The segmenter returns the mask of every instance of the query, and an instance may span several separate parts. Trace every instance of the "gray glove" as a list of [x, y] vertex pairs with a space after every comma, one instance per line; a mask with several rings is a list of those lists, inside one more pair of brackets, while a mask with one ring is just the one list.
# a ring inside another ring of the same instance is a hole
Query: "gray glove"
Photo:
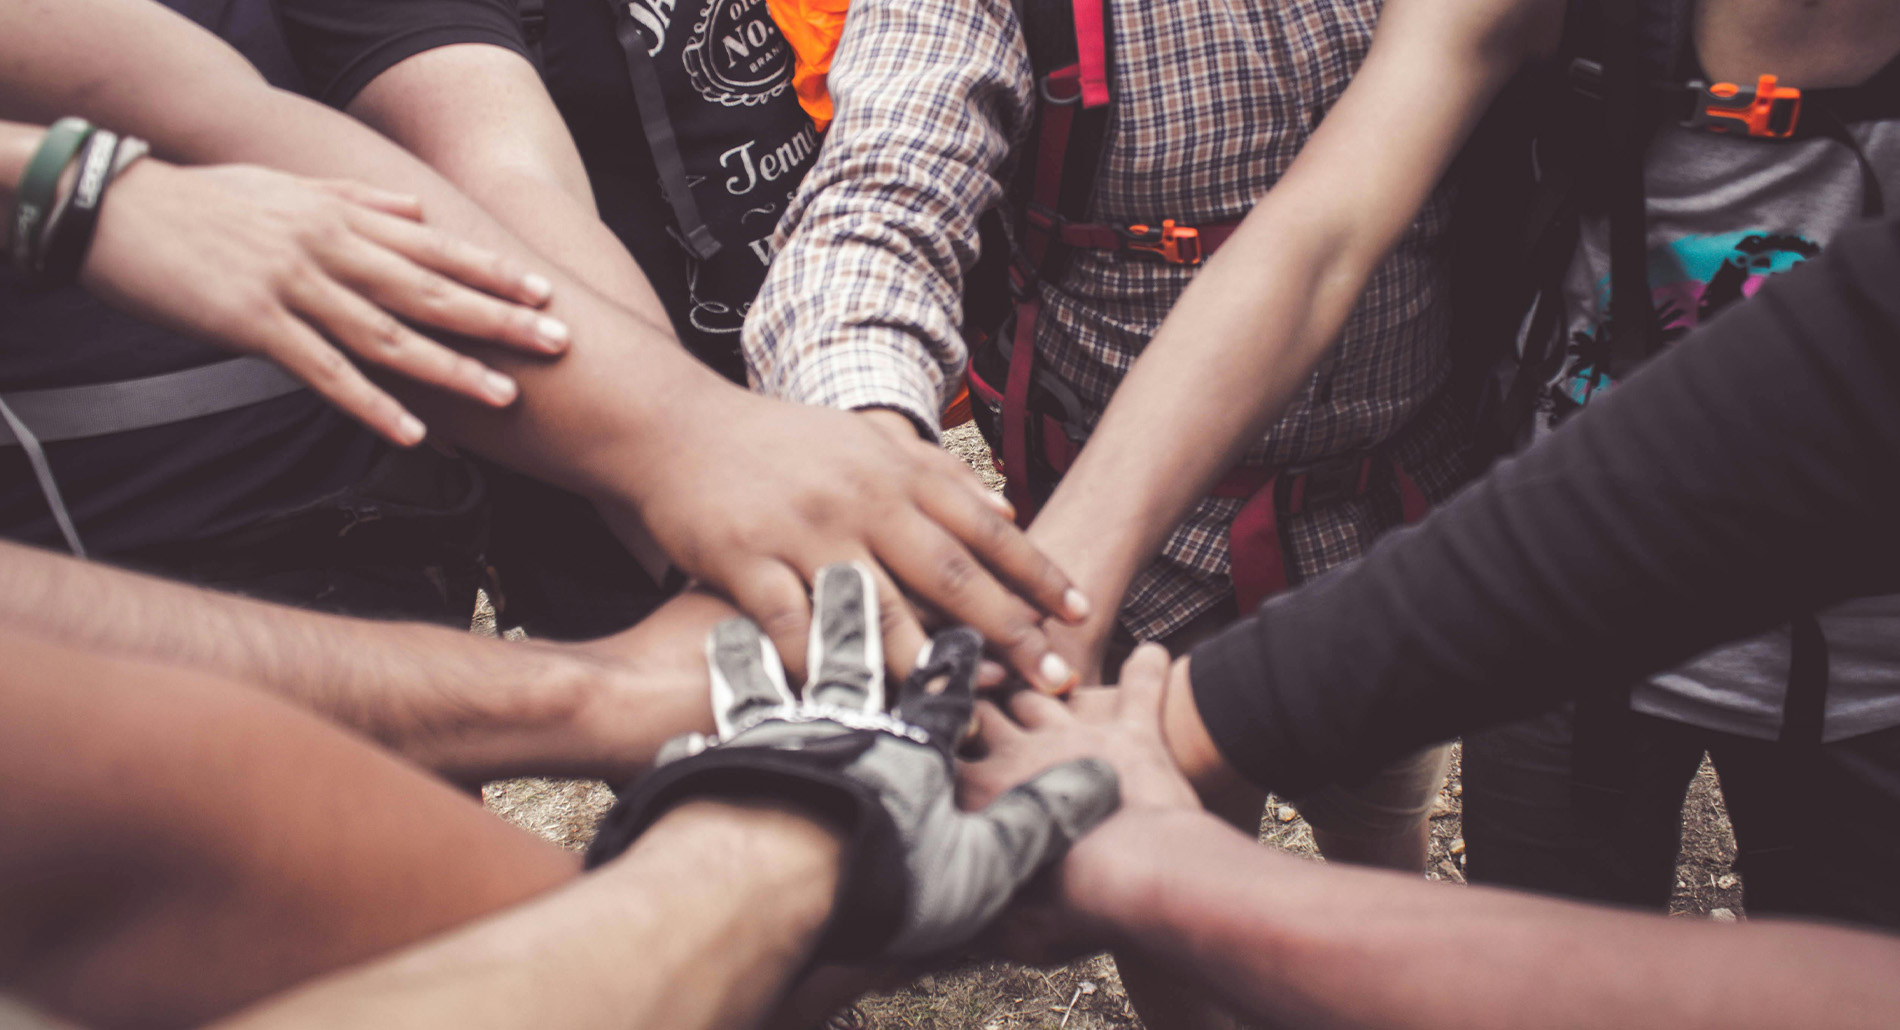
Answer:
[[903, 686], [894, 713], [886, 713], [878, 604], [871, 574], [859, 565], [833, 565], [820, 570], [815, 593], [808, 680], [801, 700], [792, 694], [776, 651], [754, 623], [738, 618], [715, 627], [708, 644], [716, 738], [691, 733], [667, 742], [653, 771], [636, 783], [604, 820], [587, 858], [590, 868], [619, 854], [672, 804], [704, 796], [779, 799], [837, 820], [849, 833], [838, 907], [818, 953], [826, 958], [933, 955], [967, 941], [998, 915], [1018, 887], [1117, 809], [1120, 795], [1114, 770], [1099, 759], [1080, 759], [1056, 766], [999, 797], [980, 813], [963, 813], [954, 803], [952, 756], [970, 722], [981, 639], [966, 627], [938, 633]]

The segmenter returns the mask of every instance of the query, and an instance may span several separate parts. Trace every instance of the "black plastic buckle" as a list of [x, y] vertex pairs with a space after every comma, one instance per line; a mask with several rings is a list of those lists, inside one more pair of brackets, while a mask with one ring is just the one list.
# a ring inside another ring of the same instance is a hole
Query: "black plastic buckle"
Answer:
[[1288, 470], [1297, 485], [1292, 492], [1288, 509], [1292, 513], [1331, 506], [1358, 498], [1371, 487], [1372, 459], [1369, 455], [1359, 454], [1337, 457]]

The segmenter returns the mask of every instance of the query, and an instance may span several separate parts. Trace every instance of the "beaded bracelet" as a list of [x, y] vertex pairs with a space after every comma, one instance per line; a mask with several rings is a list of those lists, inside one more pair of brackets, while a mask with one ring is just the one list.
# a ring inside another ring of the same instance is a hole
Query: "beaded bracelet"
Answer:
[[10, 247], [12, 263], [22, 271], [30, 271], [36, 263], [36, 251], [42, 237], [42, 227], [55, 203], [60, 178], [81, 148], [87, 144], [94, 130], [91, 124], [79, 118], [62, 118], [48, 129], [22, 177], [16, 196], [15, 215]]

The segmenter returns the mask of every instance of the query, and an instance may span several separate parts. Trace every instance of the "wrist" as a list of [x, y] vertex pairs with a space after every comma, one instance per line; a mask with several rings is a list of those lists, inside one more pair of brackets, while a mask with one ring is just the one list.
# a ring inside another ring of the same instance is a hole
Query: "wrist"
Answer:
[[1092, 937], [1112, 943], [1132, 942], [1166, 904], [1171, 865], [1157, 849], [1157, 841], [1190, 842], [1211, 828], [1220, 832], [1227, 828], [1201, 810], [1151, 807], [1123, 810], [1075, 844], [1061, 866], [1059, 890], [1062, 905]]
[[828, 921], [836, 904], [846, 844], [842, 829], [813, 814], [777, 803], [695, 798], [667, 810], [620, 858], [606, 865], [605, 870], [638, 866], [662, 851], [672, 856], [688, 856], [703, 884], [770, 898], [777, 909], [775, 918], [752, 923], [761, 935], [776, 934], [787, 948], [809, 950]]
[[744, 418], [748, 406], [761, 400], [742, 388], [738, 388], [692, 356], [672, 338], [669, 328], [665, 345], [648, 348], [651, 360], [642, 364], [639, 402], [602, 410], [593, 425], [569, 427], [569, 436], [584, 442], [569, 449], [575, 461], [572, 477], [558, 484], [576, 492], [602, 508], [642, 517], [654, 496], [680, 490], [679, 477], [704, 475], [704, 453], [696, 444], [705, 428], [721, 434]]
[[855, 409], [856, 413], [870, 421], [894, 439], [900, 441], [923, 440], [934, 445], [936, 441], [912, 416], [901, 410], [895, 408], [878, 406]]
[[[547, 643], [471, 640], [464, 634], [436, 637], [434, 627], [390, 626], [387, 652], [427, 656], [414, 666], [421, 674], [413, 679], [390, 677], [329, 701], [333, 716], [372, 736], [416, 763], [458, 782], [476, 783], [517, 775], [604, 775], [613, 759], [589, 723], [610, 690], [610, 670], [588, 658]], [[432, 635], [425, 643], [415, 631], [425, 629]]]
[[1105, 640], [1113, 631], [1122, 598], [1145, 561], [1138, 540], [1118, 518], [1104, 518], [1105, 508], [1098, 508], [1092, 515], [1065, 501], [1060, 489], [1040, 511], [1026, 531], [1027, 539], [1068, 575], [1090, 602], [1090, 616], [1080, 625], [1083, 632]]

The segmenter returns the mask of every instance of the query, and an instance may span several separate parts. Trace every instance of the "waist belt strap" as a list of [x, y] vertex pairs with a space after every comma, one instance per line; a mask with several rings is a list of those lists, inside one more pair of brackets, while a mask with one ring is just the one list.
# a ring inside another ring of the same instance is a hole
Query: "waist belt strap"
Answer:
[[304, 385], [268, 359], [247, 356], [171, 373], [120, 382], [0, 394], [0, 447], [19, 446], [24, 450], [38, 484], [66, 544], [80, 558], [88, 556], [41, 445], [48, 442], [89, 438], [168, 424], [239, 408], [302, 390]]
[[[6, 406], [39, 442], [46, 443], [100, 436], [164, 425], [231, 410], [283, 396], [304, 388], [302, 383], [269, 359], [247, 356], [185, 370], [137, 379], [81, 386], [5, 393]], [[11, 425], [0, 428], [0, 447], [22, 444]]]

